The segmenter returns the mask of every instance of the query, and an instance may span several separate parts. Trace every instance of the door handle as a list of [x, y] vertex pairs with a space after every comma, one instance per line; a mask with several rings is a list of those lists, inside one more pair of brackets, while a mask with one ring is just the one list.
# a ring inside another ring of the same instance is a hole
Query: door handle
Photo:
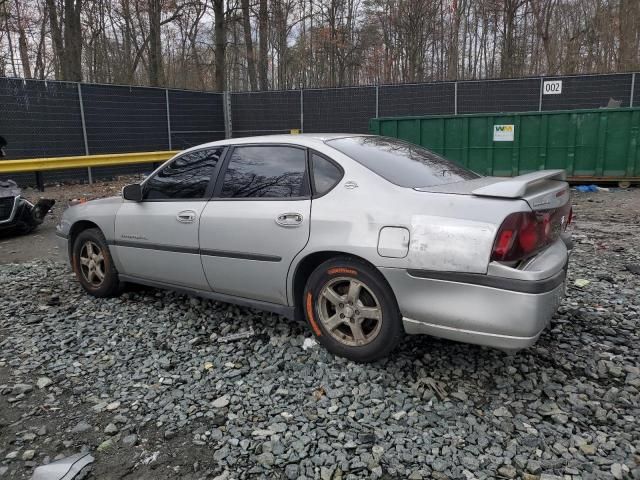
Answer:
[[278, 215], [275, 220], [278, 225], [285, 227], [295, 227], [300, 225], [303, 221], [303, 215], [299, 213], [293, 212], [283, 213]]
[[177, 221], [181, 223], [193, 223], [196, 217], [196, 212], [192, 210], [184, 210], [186, 211], [179, 212], [176, 217]]

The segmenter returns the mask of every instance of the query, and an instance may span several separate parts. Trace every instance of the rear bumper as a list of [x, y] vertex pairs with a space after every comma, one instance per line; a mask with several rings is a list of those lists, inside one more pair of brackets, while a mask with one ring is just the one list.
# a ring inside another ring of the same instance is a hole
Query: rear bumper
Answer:
[[483, 275], [448, 272], [434, 272], [384, 268], [380, 269], [394, 291], [402, 314], [405, 331], [409, 334], [427, 334], [456, 341], [489, 346], [507, 351], [514, 351], [529, 347], [536, 342], [542, 331], [546, 328], [564, 296], [568, 252], [564, 242], [560, 240], [521, 270], [500, 266], [493, 269], [504, 275]]

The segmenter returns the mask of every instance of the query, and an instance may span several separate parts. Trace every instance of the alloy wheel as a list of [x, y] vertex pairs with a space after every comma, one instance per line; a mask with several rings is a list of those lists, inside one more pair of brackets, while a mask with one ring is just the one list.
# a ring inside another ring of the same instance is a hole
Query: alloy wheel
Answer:
[[97, 244], [90, 240], [87, 240], [82, 246], [80, 253], [80, 267], [82, 275], [86, 282], [93, 287], [98, 287], [103, 283], [105, 276], [105, 261], [103, 251]]
[[350, 346], [363, 346], [374, 340], [380, 331], [382, 323], [382, 309], [380, 303], [370, 288], [360, 280], [348, 277], [339, 277], [332, 279], [322, 287], [317, 303], [317, 308], [321, 322], [330, 335], [342, 344]]

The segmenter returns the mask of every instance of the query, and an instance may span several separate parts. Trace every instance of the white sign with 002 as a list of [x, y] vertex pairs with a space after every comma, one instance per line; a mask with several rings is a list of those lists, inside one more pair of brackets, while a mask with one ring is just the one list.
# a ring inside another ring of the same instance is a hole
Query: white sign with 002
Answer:
[[553, 80], [549, 81], [543, 81], [543, 94], [546, 95], [562, 94], [562, 80]]

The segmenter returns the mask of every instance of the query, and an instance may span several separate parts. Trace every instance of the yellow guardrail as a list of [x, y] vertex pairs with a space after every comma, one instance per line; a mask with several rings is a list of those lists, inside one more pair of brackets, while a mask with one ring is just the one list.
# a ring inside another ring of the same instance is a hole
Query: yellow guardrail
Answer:
[[164, 162], [180, 151], [156, 151], [154, 152], [143, 152], [120, 154], [111, 154], [80, 156], [58, 157], [25, 159], [0, 161], [0, 174], [24, 172], [37, 172], [53, 170], [90, 167], [113, 166], [158, 162]]

